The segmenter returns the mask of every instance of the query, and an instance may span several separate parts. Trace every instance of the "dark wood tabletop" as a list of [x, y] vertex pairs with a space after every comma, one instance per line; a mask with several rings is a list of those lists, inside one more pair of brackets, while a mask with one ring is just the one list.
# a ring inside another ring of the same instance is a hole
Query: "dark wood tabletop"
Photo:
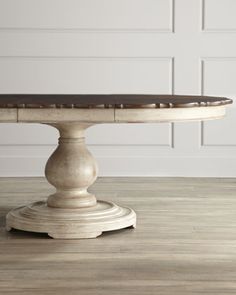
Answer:
[[50, 94], [0, 94], [0, 108], [95, 108], [99, 107], [106, 108], [143, 108], [141, 107], [159, 108], [194, 107], [209, 106], [214, 106], [230, 104], [233, 102], [231, 99], [223, 97], [204, 96], [184, 95], [168, 95], [124, 94]]

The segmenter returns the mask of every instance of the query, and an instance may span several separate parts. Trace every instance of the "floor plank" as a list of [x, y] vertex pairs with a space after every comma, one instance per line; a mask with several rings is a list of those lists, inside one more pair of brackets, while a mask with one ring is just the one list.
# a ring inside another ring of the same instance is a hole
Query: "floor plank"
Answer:
[[138, 218], [137, 230], [129, 229], [106, 233], [97, 239], [87, 240], [53, 240], [45, 234], [37, 234], [18, 231], [14, 230], [9, 233], [5, 231], [5, 215], [11, 208], [44, 198], [54, 190], [41, 178], [0, 178], [0, 294], [39, 294], [52, 295], [56, 294], [105, 295], [133, 295], [147, 295], [151, 294], [170, 295], [211, 294], [217, 295], [236, 294], [236, 183], [236, 179], [196, 178], [100, 178], [91, 189], [100, 199], [111, 200], [120, 204], [131, 206], [137, 212]]

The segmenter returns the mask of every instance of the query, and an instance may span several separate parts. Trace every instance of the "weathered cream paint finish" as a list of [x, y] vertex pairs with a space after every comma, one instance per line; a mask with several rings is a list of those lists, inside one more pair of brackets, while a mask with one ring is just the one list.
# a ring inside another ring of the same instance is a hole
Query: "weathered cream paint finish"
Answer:
[[54, 208], [47, 206], [46, 202], [40, 201], [10, 211], [7, 216], [7, 230], [13, 228], [26, 231], [46, 233], [52, 238], [67, 239], [75, 239], [94, 238], [100, 235], [105, 231], [116, 230], [132, 226], [136, 227], [136, 214], [132, 209], [125, 207], [121, 207], [111, 202], [100, 201], [94, 206], [84, 208], [70, 209]]
[[37, 122], [42, 123], [46, 123], [58, 129], [60, 133], [59, 144], [57, 148], [48, 161], [46, 166], [45, 173], [47, 180], [56, 188], [56, 192], [48, 197], [47, 202], [38, 202], [12, 210], [7, 214], [6, 227], [9, 230], [13, 228], [27, 231], [40, 232], [46, 232], [50, 237], [67, 239], [80, 238], [93, 238], [98, 236], [104, 231], [115, 230], [131, 226], [136, 227], [136, 214], [132, 209], [120, 207], [113, 203], [105, 201], [97, 201], [95, 196], [87, 191], [88, 187], [97, 179], [97, 165], [95, 160], [87, 149], [85, 143], [84, 134], [84, 130], [90, 126], [97, 123], [106, 123], [165, 122], [216, 119], [225, 116], [225, 106], [211, 106], [209, 107], [172, 108], [164, 109], [160, 108], [152, 109], [148, 108], [132, 109], [101, 109], [97, 108], [91, 109], [17, 109], [0, 109], [1, 121], [12, 121], [33, 123]]
[[46, 177], [49, 183], [53, 185], [57, 190], [57, 192], [49, 197], [47, 204], [51, 207], [69, 209], [73, 209], [92, 206], [96, 205], [96, 199], [94, 195], [88, 193], [87, 188], [94, 183], [97, 177], [97, 172], [98, 170], [96, 161], [86, 147], [85, 143], [84, 130], [89, 127], [89, 125], [76, 123], [72, 124], [61, 124], [63, 123], [51, 125], [60, 131], [59, 145], [47, 162], [45, 172]]
[[16, 123], [17, 121], [17, 109], [1, 109], [0, 107], [0, 122], [4, 123], [5, 121], [5, 123], [10, 122]]
[[[95, 123], [132, 122], [162, 122], [181, 121], [204, 120], [222, 118], [225, 114], [225, 105], [220, 106], [212, 106], [175, 108], [127, 108], [121, 109], [117, 108], [101, 109], [97, 108], [89, 109], [62, 109], [52, 108], [32, 109], [26, 108], [18, 109], [9, 109], [14, 111], [18, 111], [18, 122], [31, 123], [46, 123], [69, 122]], [[4, 113], [4, 109], [0, 109], [0, 110]]]
[[181, 121], [204, 120], [212, 119], [216, 119], [224, 117], [225, 113], [225, 106], [211, 106], [209, 107], [204, 107], [174, 108], [152, 109], [115, 109], [115, 122], [123, 122], [125, 123], [130, 122], [162, 122]]
[[60, 131], [59, 145], [49, 159], [46, 165], [45, 174], [48, 182], [56, 188], [56, 192], [48, 197], [47, 202], [38, 202], [12, 210], [7, 216], [7, 230], [14, 228], [27, 231], [40, 232], [46, 232], [50, 236], [54, 238], [93, 238], [99, 236], [103, 231], [114, 230], [136, 225], [136, 215], [132, 209], [120, 207], [113, 203], [101, 201], [97, 201], [95, 196], [87, 191], [88, 187], [96, 181], [98, 168], [96, 161], [86, 147], [84, 135], [84, 131], [91, 124], [67, 123], [50, 124]]
[[103, 122], [105, 123], [114, 122], [114, 109], [75, 109], [77, 108], [71, 109], [67, 109], [63, 108], [63, 109], [52, 108], [32, 109], [23, 108], [18, 110], [18, 122], [35, 122], [44, 123], [67, 122]]

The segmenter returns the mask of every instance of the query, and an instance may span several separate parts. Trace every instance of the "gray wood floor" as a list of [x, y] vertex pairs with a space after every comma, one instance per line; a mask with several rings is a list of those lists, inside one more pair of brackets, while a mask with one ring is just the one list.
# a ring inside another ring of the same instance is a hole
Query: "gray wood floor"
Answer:
[[34, 294], [47, 295], [51, 294], [84, 295], [93, 294], [100, 295], [139, 295], [147, 295], [152, 294], [159, 295], [212, 294], [217, 295], [236, 294], [236, 179], [162, 178], [102, 178], [92, 187], [92, 191], [96, 191], [98, 198], [109, 199], [124, 205], [128, 205], [137, 211], [138, 219], [137, 230], [129, 229], [103, 234], [100, 238], [89, 240], [53, 240], [46, 235], [15, 231], [8, 233], [4, 230], [5, 220], [5, 215], [11, 208], [44, 198], [53, 190], [43, 179], [37, 178], [18, 179], [10, 178], [1, 178], [0, 183], [0, 294]]

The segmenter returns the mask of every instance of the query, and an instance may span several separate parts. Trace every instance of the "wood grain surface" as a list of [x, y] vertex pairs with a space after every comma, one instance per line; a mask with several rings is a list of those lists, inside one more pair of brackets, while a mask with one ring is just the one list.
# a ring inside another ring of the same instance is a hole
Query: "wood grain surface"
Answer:
[[0, 94], [0, 108], [37, 108], [41, 107], [52, 108], [88, 108], [92, 107], [113, 108], [135, 108], [139, 107], [158, 108], [187, 107], [212, 106], [229, 104], [233, 102], [231, 99], [223, 97], [204, 96], [184, 95], [156, 95], [134, 94], [115, 94], [111, 95], [107, 94]]
[[138, 221], [136, 229], [127, 229], [116, 232], [106, 233], [97, 239], [87, 240], [54, 240], [43, 234], [36, 234], [18, 231], [6, 232], [4, 228], [6, 213], [14, 207], [44, 198], [53, 190], [44, 179], [36, 178], [1, 178], [0, 186], [0, 294], [9, 294], [26, 295], [38, 294], [51, 295], [55, 294], [86, 295], [150, 295], [172, 295], [211, 294], [217, 295], [236, 294], [236, 244], [235, 240], [236, 230], [236, 179], [146, 178], [100, 178], [91, 189], [100, 198], [114, 201], [125, 206], [131, 206], [137, 213]]

